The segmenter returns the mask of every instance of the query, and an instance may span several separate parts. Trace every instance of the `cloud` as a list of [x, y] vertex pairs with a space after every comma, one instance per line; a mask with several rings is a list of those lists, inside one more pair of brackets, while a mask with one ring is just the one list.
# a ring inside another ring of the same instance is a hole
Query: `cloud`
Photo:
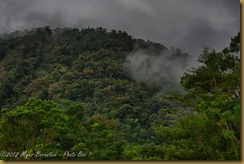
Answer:
[[182, 54], [179, 49], [165, 49], [160, 51], [159, 53], [155, 50], [151, 49], [150, 51], [138, 48], [140, 49], [136, 49], [131, 53], [127, 55], [126, 61], [124, 65], [127, 70], [131, 76], [134, 80], [144, 82], [150, 85], [156, 86], [164, 92], [167, 92], [173, 90], [181, 92], [184, 91], [180, 84], [180, 79], [184, 72], [185, 72], [193, 66], [199, 66], [200, 63], [196, 62], [190, 55], [186, 54]]
[[[225, 29], [220, 29], [216, 27], [208, 25], [212, 23], [208, 20], [202, 20], [200, 21], [193, 21], [189, 23], [189, 28], [187, 32], [185, 33], [186, 35], [182, 38], [180, 43], [178, 43], [179, 47], [181, 47], [187, 51], [191, 51], [191, 54], [196, 55], [203, 50], [203, 47], [211, 47], [215, 49], [220, 51], [221, 50], [225, 47], [229, 45], [231, 35], [233, 34], [229, 31]], [[196, 48], [192, 49], [190, 48], [194, 47]], [[192, 46], [190, 47], [187, 45], [191, 45]], [[228, 41], [229, 42], [224, 42], [224, 41]], [[214, 46], [214, 47], [211, 46], [215, 45]]]
[[20, 30], [49, 25], [53, 27], [78, 27], [80, 28], [89, 26], [94, 27], [100, 26], [111, 29], [123, 30], [134, 36], [139, 38], [148, 39], [152, 41], [159, 42], [168, 47], [176, 47], [181, 48], [186, 52], [196, 56], [200, 53], [202, 44], [205, 43], [210, 44], [213, 48], [220, 49], [224, 48], [229, 42], [231, 37], [235, 35], [240, 29], [240, 4], [239, 0], [162, 0], [101, 0], [26, 0], [0, 0], [0, 33], [9, 32], [16, 30]]

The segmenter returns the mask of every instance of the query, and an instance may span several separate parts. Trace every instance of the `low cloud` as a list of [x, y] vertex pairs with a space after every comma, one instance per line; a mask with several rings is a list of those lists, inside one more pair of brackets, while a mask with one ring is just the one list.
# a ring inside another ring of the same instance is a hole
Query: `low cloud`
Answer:
[[177, 47], [194, 56], [200, 55], [202, 49], [201, 46], [206, 44], [218, 50], [223, 49], [229, 42], [230, 37], [235, 36], [240, 29], [240, 0], [149, 0], [70, 0], [0, 0], [0, 33], [8, 32], [46, 26], [49, 25], [53, 28], [58, 27], [78, 27], [76, 28], [96, 27], [100, 26], [109, 29], [113, 29], [125, 31], [137, 38], [149, 39], [155, 42], [159, 42], [169, 47]]
[[131, 76], [134, 80], [144, 82], [148, 84], [153, 85], [160, 88], [163, 92], [167, 92], [171, 90], [180, 91], [184, 91], [179, 82], [181, 77], [186, 71], [192, 67], [196, 67], [200, 64], [189, 55], [185, 53], [181, 53], [179, 49], [166, 49], [159, 52], [148, 52], [145, 50], [139, 49], [127, 55], [125, 66]]

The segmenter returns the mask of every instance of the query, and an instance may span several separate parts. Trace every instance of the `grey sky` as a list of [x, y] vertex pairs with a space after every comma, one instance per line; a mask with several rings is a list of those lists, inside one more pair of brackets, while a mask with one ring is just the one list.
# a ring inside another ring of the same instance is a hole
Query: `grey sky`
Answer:
[[237, 34], [240, 29], [240, 0], [0, 0], [0, 33], [9, 32], [16, 30], [20, 30], [49, 25], [54, 28], [55, 27], [95, 27], [101, 26], [110, 29], [122, 30], [127, 32], [137, 38], [148, 39], [154, 42], [159, 42], [169, 48], [174, 47], [181, 48], [183, 52], [189, 53], [195, 56], [200, 53], [204, 45], [213, 47], [219, 51], [228, 45], [231, 37]]

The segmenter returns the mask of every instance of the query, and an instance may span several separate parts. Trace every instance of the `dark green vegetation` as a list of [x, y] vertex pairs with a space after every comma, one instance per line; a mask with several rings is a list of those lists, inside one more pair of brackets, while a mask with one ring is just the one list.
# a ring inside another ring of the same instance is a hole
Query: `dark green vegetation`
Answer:
[[[41, 159], [116, 160], [180, 160], [184, 159], [193, 160], [236, 160], [240, 159], [240, 34], [232, 38], [230, 46], [221, 52], [216, 52], [208, 48], [204, 49], [199, 58], [202, 65], [183, 75], [181, 82], [187, 93], [182, 95], [175, 92], [166, 94], [161, 92], [161, 88], [133, 80], [124, 66], [127, 54], [138, 49], [142, 49], [148, 53], [152, 52], [171, 51], [162, 45], [133, 38], [124, 32], [113, 30], [109, 32], [102, 28], [72, 29], [68, 28], [52, 30], [48, 27], [44, 27], [22, 32], [18, 32], [2, 35], [0, 41], [0, 159], [14, 160], [23, 159]], [[173, 57], [188, 59], [188, 55], [179, 53], [172, 53]]]

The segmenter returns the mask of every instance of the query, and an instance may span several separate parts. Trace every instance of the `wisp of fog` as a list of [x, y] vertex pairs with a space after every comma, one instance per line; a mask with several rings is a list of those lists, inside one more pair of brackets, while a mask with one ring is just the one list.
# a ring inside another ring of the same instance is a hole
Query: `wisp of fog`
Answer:
[[127, 70], [131, 76], [134, 80], [144, 82], [148, 84], [153, 85], [160, 88], [164, 92], [168, 92], [173, 90], [179, 92], [183, 92], [183, 88], [180, 84], [180, 78], [186, 71], [192, 67], [196, 67], [200, 64], [189, 55], [185, 53], [183, 55], [179, 49], [175, 49], [166, 49], [159, 52], [161, 53], [153, 52], [147, 52], [146, 50], [140, 49], [136, 50], [131, 53], [127, 55], [126, 61], [124, 65]]

